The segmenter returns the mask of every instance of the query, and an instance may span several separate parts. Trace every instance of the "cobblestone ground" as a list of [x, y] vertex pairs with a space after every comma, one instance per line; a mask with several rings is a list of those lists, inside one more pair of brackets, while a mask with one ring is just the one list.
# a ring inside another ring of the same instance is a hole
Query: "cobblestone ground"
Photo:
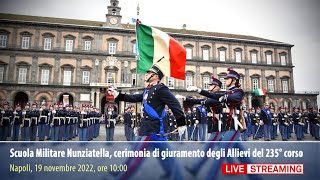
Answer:
[[[114, 140], [117, 141], [126, 141], [126, 139], [124, 133], [124, 125], [122, 124], [118, 124], [115, 129]], [[97, 138], [93, 140], [95, 141], [105, 141], [106, 134], [105, 129], [105, 128], [104, 124], [101, 124], [100, 131], [100, 136]], [[305, 141], [316, 141], [314, 137], [313, 137], [309, 134], [305, 134], [304, 142]], [[297, 139], [294, 132], [293, 134], [292, 132], [292, 137], [287, 141], [296, 141]], [[257, 140], [253, 140], [253, 136], [249, 137], [249, 141], [264, 141], [263, 137]], [[274, 141], [282, 141], [281, 137], [280, 132], [278, 132], [278, 136], [276, 140], [271, 140]], [[78, 140], [77, 138], [76, 140]]]

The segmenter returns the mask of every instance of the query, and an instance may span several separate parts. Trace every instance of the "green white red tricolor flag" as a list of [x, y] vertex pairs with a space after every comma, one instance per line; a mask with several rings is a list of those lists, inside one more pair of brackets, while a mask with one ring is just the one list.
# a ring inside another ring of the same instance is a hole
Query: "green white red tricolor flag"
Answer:
[[266, 96], [266, 90], [264, 89], [255, 89], [254, 92], [256, 96]]
[[[161, 69], [165, 76], [167, 76], [183, 80], [185, 79], [186, 52], [186, 51], [177, 41], [167, 34], [155, 28], [144, 25], [140, 23], [137, 23], [136, 26], [137, 39], [138, 51], [139, 58], [137, 67], [138, 73], [144, 73], [151, 68], [152, 65], [155, 64]], [[160, 62], [156, 62], [163, 57], [164, 57]]]

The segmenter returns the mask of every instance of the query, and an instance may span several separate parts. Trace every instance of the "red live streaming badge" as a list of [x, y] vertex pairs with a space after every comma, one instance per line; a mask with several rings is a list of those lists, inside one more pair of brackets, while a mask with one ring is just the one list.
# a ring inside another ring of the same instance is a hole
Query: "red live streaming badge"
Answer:
[[247, 174], [247, 165], [245, 164], [222, 164], [222, 174]]

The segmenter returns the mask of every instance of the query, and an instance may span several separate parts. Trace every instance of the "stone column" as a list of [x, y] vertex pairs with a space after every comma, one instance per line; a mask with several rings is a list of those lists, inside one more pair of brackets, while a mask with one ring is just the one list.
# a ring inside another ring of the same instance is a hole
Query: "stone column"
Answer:
[[76, 82], [74, 83], [78, 84], [82, 84], [81, 73], [81, 60], [82, 62], [81, 58], [76, 58], [76, 68], [75, 66], [76, 70]]
[[61, 79], [60, 74], [60, 61], [61, 61], [60, 57], [56, 56], [58, 57], [55, 57], [54, 68], [54, 74], [53, 83], [55, 84], [59, 84], [59, 79]]
[[228, 54], [229, 57], [227, 61], [232, 62], [233, 62], [232, 55], [232, 49], [231, 44], [228, 44], [228, 52], [229, 56]]
[[264, 57], [263, 53], [264, 55], [263, 51], [263, 47], [260, 47], [260, 58], [261, 64], [266, 64], [265, 59], [264, 61]]
[[16, 47], [17, 45], [17, 38], [18, 34], [17, 36], [18, 28], [14, 28], [13, 30], [12, 37], [12, 47]]
[[249, 69], [245, 69], [245, 76], [246, 88], [243, 90], [250, 92], [250, 80], [249, 73]]
[[78, 52], [80, 49], [80, 51], [84, 49], [84, 46], [82, 36], [83, 35], [82, 32], [79, 32], [78, 37], [78, 50], [77, 48]]
[[56, 40], [57, 48], [58, 50], [62, 50], [62, 32], [60, 31], [58, 31]]
[[216, 43], [212, 43], [212, 55], [213, 61], [216, 61]]
[[280, 62], [278, 60], [278, 55], [277, 50], [278, 49], [274, 48], [274, 54], [276, 65], [280, 65]]
[[276, 74], [276, 80], [275, 84], [276, 82], [276, 87], [275, 91], [278, 92], [280, 92], [280, 81], [281, 81], [279, 76], [279, 72], [277, 69]]
[[265, 75], [265, 71], [263, 68], [261, 71], [261, 76], [262, 88], [267, 89], [266, 86], [266, 80]]
[[201, 87], [203, 86], [199, 83], [202, 82], [201, 77], [200, 71], [200, 67], [198, 64], [196, 67], [196, 71], [195, 78], [197, 78], [192, 81], [197, 83], [195, 83], [195, 86], [200, 87]]
[[36, 29], [35, 36], [35, 41], [34, 48], [39, 48], [40, 42], [39, 43], [40, 39], [40, 30], [38, 29]]
[[244, 58], [245, 58], [244, 62], [247, 63], [248, 63], [248, 58], [247, 45], [244, 45]]
[[31, 83], [36, 83], [37, 79], [38, 63], [38, 58], [37, 56], [33, 56], [32, 59], [31, 74]]
[[289, 91], [290, 93], [290, 91], [294, 93], [294, 84], [293, 73], [294, 72], [290, 71], [290, 80]]
[[201, 59], [199, 55], [199, 48], [200, 50], [199, 46], [199, 42], [197, 41], [196, 40], [195, 53], [197, 60]]
[[10, 55], [9, 68], [8, 77], [8, 81], [11, 82], [15, 81], [14, 78], [15, 67], [16, 55]]

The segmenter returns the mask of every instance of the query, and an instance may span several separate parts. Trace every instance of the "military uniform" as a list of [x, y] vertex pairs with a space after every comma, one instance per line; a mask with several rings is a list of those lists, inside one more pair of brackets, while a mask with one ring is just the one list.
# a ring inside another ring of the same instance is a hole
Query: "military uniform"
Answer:
[[79, 128], [79, 141], [88, 141], [88, 137], [87, 133], [88, 134], [89, 121], [88, 117], [89, 119], [88, 112], [86, 110], [86, 106], [84, 103], [82, 106], [82, 109], [80, 113]]
[[109, 110], [105, 115], [106, 131], [106, 141], [113, 141], [114, 137], [114, 131], [116, 123], [116, 119], [118, 115], [114, 110]]
[[22, 141], [28, 141], [30, 138], [30, 134], [31, 118], [31, 112], [29, 108], [30, 107], [30, 103], [26, 103], [25, 110], [22, 111], [22, 116], [21, 133], [21, 137]]
[[9, 108], [9, 103], [7, 102], [3, 105], [7, 106], [3, 109], [2, 109], [0, 113], [1, 113], [0, 126], [1, 129], [0, 134], [0, 140], [5, 141], [6, 141], [8, 136], [9, 136], [9, 132], [10, 128], [9, 126], [12, 121], [13, 117], [13, 113]]
[[[262, 110], [260, 114], [261, 119], [263, 122], [263, 126], [264, 140], [266, 141], [270, 141], [271, 139], [270, 133], [271, 131], [272, 118], [270, 112], [269, 108], [266, 108], [262, 109]], [[266, 103], [265, 104], [266, 106]]]
[[17, 108], [20, 108], [21, 107], [19, 103], [16, 107], [16, 110], [13, 113], [13, 134], [12, 139], [13, 141], [17, 141], [19, 140], [20, 128], [20, 127], [22, 123], [22, 111], [21, 109], [17, 110]]
[[[156, 84], [151, 87], [147, 87], [144, 91], [144, 93], [131, 95], [123, 94], [119, 94], [115, 101], [138, 102], [143, 102], [144, 109], [143, 110], [143, 115], [141, 121], [141, 126], [139, 130], [139, 136], [149, 136], [153, 133], [158, 134], [164, 134], [163, 119], [165, 114], [164, 109], [166, 104], [172, 110], [173, 114], [176, 118], [177, 126], [182, 126], [186, 125], [184, 113], [181, 108], [180, 104], [170, 91], [168, 87], [161, 83], [162, 84]], [[152, 108], [157, 114], [150, 114], [149, 108]], [[147, 110], [145, 109], [148, 105]], [[159, 128], [162, 126], [162, 129]], [[159, 120], [160, 117], [160, 122]]]
[[308, 116], [311, 124], [312, 124], [312, 133], [313, 137], [317, 140], [320, 140], [319, 131], [320, 122], [319, 121], [319, 117], [317, 112], [313, 112], [311, 111]]
[[275, 140], [277, 137], [277, 132], [278, 126], [277, 115], [273, 112], [270, 113], [272, 121], [271, 130], [271, 140]]
[[31, 119], [30, 136], [30, 141], [36, 141], [37, 134], [38, 124], [39, 119], [40, 115], [40, 111], [37, 109], [37, 105], [38, 105], [35, 101], [32, 106], [33, 106], [33, 108], [31, 112]]
[[[49, 110], [45, 108], [46, 109], [40, 109], [40, 115], [39, 119], [40, 118], [38, 122], [39, 122], [38, 129], [39, 141], [44, 141], [46, 133], [46, 128], [49, 121]], [[44, 106], [46, 106], [46, 104], [41, 105]]]
[[[278, 115], [278, 120], [280, 127], [280, 131], [282, 138], [283, 141], [287, 141], [288, 139], [287, 134], [288, 136], [288, 125], [289, 125], [287, 121], [287, 117], [288, 118], [286, 114], [282, 112], [279, 112]], [[283, 107], [278, 108], [281, 109], [283, 109]]]
[[302, 118], [302, 114], [298, 112], [295, 112], [295, 109], [299, 109], [296, 107], [294, 107], [293, 111], [294, 109], [294, 111], [292, 115], [292, 119], [294, 124], [294, 129], [297, 139], [298, 140], [302, 140], [303, 136], [303, 130], [302, 128], [304, 125], [301, 120]]

